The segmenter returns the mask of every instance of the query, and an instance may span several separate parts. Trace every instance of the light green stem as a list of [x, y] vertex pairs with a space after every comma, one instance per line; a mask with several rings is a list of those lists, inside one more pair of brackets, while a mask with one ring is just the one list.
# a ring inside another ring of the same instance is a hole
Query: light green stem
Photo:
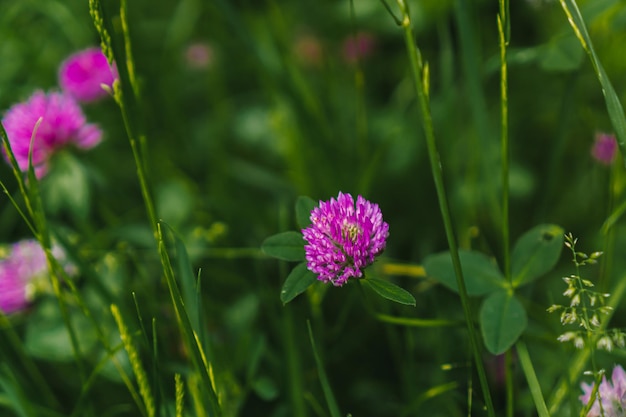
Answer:
[[523, 341], [519, 340], [516, 344], [516, 349], [521, 366], [524, 373], [532, 396], [535, 403], [535, 405], [539, 417], [550, 417], [544, 398], [542, 394], [541, 388], [538, 380], [529, 354], [525, 344]]
[[[577, 354], [570, 362], [566, 374], [562, 377], [549, 402], [549, 411], [550, 415], [556, 415], [569, 390], [570, 382], [574, 380], [580, 376], [592, 352], [588, 349], [582, 349]], [[617, 285], [613, 290], [607, 306], [611, 308], [610, 312], [606, 315], [605, 319], [601, 321], [601, 325], [596, 334], [592, 339], [587, 342], [591, 345], [596, 345], [598, 334], [605, 330], [613, 315], [617, 306], [620, 304], [626, 291], [626, 275], [622, 275], [617, 281]]]
[[405, 0], [397, 0], [402, 16], [402, 27], [404, 32], [405, 42], [411, 66], [411, 73], [415, 86], [421, 114], [431, 169], [437, 193], [439, 205], [455, 272], [460, 297], [465, 316], [470, 344], [483, 394], [486, 407], [489, 417], [495, 417], [495, 413], [483, 363], [477, 333], [472, 320], [473, 316], [461, 267], [457, 244], [453, 229], [451, 215], [448, 205], [441, 165], [436, 147], [434, 131], [428, 96], [428, 78], [423, 66], [420, 52], [413, 37], [410, 14]]

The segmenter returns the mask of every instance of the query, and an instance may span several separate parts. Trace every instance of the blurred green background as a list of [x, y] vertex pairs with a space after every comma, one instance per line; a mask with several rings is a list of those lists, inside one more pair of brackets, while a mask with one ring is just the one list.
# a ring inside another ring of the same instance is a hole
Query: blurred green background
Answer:
[[[128, 22], [141, 99], [133, 114], [146, 133], [149, 181], [157, 204], [158, 217], [173, 227], [184, 239], [195, 269], [200, 269], [215, 370], [224, 386], [227, 415], [293, 416], [292, 378], [285, 361], [296, 360], [310, 416], [323, 401], [306, 331], [306, 319], [311, 317], [340, 407], [355, 416], [466, 415], [467, 390], [473, 378], [463, 329], [408, 329], [380, 324], [367, 316], [358, 293], [350, 288], [318, 290], [308, 299], [302, 297], [285, 307], [277, 298], [289, 266], [264, 258], [257, 249], [267, 236], [296, 227], [292, 207], [298, 195], [324, 201], [341, 191], [361, 195], [379, 204], [391, 229], [384, 260], [419, 264], [426, 255], [447, 249], [400, 28], [378, 0], [228, 1], [224, 0], [132, 1], [128, 5]], [[511, 1], [512, 32], [509, 53], [509, 119], [511, 146], [511, 235], [514, 239], [538, 223], [555, 223], [582, 239], [585, 251], [603, 250], [601, 226], [614, 207], [622, 202], [625, 179], [621, 160], [609, 168], [599, 164], [589, 155], [595, 133], [612, 131], [598, 81], [558, 2], [546, 0]], [[112, 301], [134, 313], [131, 292], [135, 292], [146, 317], [156, 317], [164, 356], [164, 374], [184, 368], [185, 357], [171, 324], [172, 313], [142, 199], [133, 158], [118, 107], [112, 99], [84, 106], [89, 120], [102, 126], [106, 140], [91, 152], [62, 152], [41, 185], [48, 215], [55, 232], [69, 242], [83, 272], [78, 284], [104, 318]], [[483, 251], [501, 261], [499, 53], [496, 20], [498, 1], [410, 1], [418, 45], [430, 69], [430, 96], [439, 151], [457, 235], [462, 247]], [[100, 43], [85, 0], [0, 0], [0, 110], [26, 99], [37, 89], [56, 89], [58, 66], [69, 54]], [[55, 391], [71, 405], [80, 381], [68, 377], [73, 371], [54, 302], [46, 297], [16, 323], [30, 353], [41, 366]], [[601, 62], [622, 99], [626, 90], [626, 4], [617, 0], [579, 1]], [[544, 312], [562, 294], [559, 271], [526, 290], [531, 325], [528, 330], [548, 388], [564, 369], [554, 358], [569, 351], [554, 340], [559, 331], [558, 319]], [[398, 277], [397, 282], [417, 295], [417, 308], [376, 305], [390, 313], [423, 318], [462, 318], [457, 297], [426, 279]], [[106, 411], [94, 415], [136, 415], [113, 370], [98, 381], [89, 398]], [[30, 234], [13, 206], [5, 198], [0, 206], [0, 234], [5, 244]], [[118, 1], [101, 1], [112, 24], [114, 45], [122, 45]], [[424, 401], [418, 400], [427, 389], [452, 381], [459, 382], [449, 392]], [[534, 415], [527, 389], [520, 383], [519, 415]], [[18, 194], [9, 166], [1, 165], [0, 177]], [[87, 328], [85, 344], [95, 359], [99, 351]], [[616, 274], [625, 265], [617, 249], [611, 263]], [[620, 223], [615, 227], [617, 248], [625, 247]], [[500, 382], [495, 371], [492, 382], [498, 407]], [[567, 258], [562, 261], [563, 275], [571, 273]]]

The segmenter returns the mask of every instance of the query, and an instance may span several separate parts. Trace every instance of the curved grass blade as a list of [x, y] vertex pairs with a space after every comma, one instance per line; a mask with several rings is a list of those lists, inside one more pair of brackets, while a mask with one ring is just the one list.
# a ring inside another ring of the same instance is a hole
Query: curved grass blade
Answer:
[[331, 417], [341, 417], [341, 414], [328, 380], [324, 367], [323, 362], [318, 353], [313, 335], [312, 329], [309, 321], [307, 319], [307, 324], [310, 342], [312, 347], [318, 373], [319, 379], [329, 410]]
[[215, 389], [209, 365], [206, 360], [200, 340], [198, 338], [197, 333], [193, 328], [185, 304], [175, 277], [174, 271], [166, 245], [163, 227], [170, 229], [165, 223], [159, 222], [157, 225], [159, 253], [171, 299], [174, 309], [179, 329], [184, 343], [189, 353], [190, 358], [193, 364], [193, 368], [198, 372], [205, 397], [208, 402], [209, 412], [210, 416], [220, 417], [222, 414]]
[[561, 5], [576, 36], [587, 53], [590, 59], [602, 88], [602, 91], [605, 98], [608, 114], [616, 134], [620, 149], [626, 164], [626, 119], [624, 116], [624, 111], [620, 101], [595, 51], [583, 18], [575, 0], [560, 0]]

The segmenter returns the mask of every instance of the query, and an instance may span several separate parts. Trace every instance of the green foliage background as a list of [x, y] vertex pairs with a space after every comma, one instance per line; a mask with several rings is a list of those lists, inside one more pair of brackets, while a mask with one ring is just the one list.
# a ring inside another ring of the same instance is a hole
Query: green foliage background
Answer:
[[[174, 245], [184, 242], [193, 271], [180, 273], [200, 282], [199, 313], [207, 351], [225, 416], [324, 416], [326, 405], [307, 325], [308, 319], [339, 408], [356, 416], [465, 416], [469, 407], [481, 416], [481, 396], [468, 405], [468, 390], [476, 385], [464, 326], [413, 328], [382, 323], [367, 313], [361, 293], [352, 284], [340, 289], [315, 286], [286, 306], [281, 303], [280, 290], [292, 264], [268, 258], [258, 249], [268, 236], [298, 228], [293, 207], [299, 195], [325, 201], [342, 190], [378, 203], [391, 229], [387, 249], [373, 270], [413, 293], [417, 307], [394, 305], [368, 297], [377, 311], [392, 315], [461, 322], [463, 315], [457, 295], [428, 277], [392, 276], [384, 271], [387, 263], [420, 264], [429, 256], [447, 249], [400, 28], [378, 0], [338, 1], [139, 1], [128, 2], [128, 21], [141, 99], [132, 113], [146, 134], [147, 171], [159, 218], [178, 234]], [[589, 156], [595, 133], [612, 131], [598, 79], [558, 3], [546, 0], [511, 1], [511, 42], [509, 46], [510, 226], [513, 241], [538, 224], [556, 224], [580, 237], [585, 250], [609, 250], [605, 262], [587, 272], [608, 291], [623, 276], [624, 225], [618, 219], [608, 239], [601, 226], [624, 198], [625, 175], [622, 161], [603, 167]], [[190, 391], [198, 380], [178, 330], [166, 280], [143, 203], [135, 165], [118, 107], [110, 98], [85, 107], [87, 117], [105, 130], [104, 143], [86, 153], [67, 150], [55, 158], [51, 172], [40, 184], [49, 225], [82, 270], [75, 284], [115, 345], [120, 337], [109, 304], [118, 304], [136, 342], [163, 416], [174, 408], [174, 373], [182, 374]], [[482, 252], [497, 263], [502, 263], [500, 192], [498, 2], [484, 0], [410, 1], [415, 34], [430, 71], [430, 98], [439, 151], [460, 248]], [[137, 407], [109, 360], [91, 325], [72, 301], [68, 304], [89, 372], [101, 365], [90, 388], [79, 397], [86, 381], [77, 376], [76, 361], [54, 296], [44, 295], [23, 315], [9, 318], [21, 345], [10, 344], [8, 331], [0, 339], [0, 404], [8, 415], [137, 416]], [[0, 110], [29, 97], [35, 89], [56, 89], [58, 65], [74, 51], [100, 43], [85, 0], [0, 0]], [[561, 325], [544, 310], [562, 297], [561, 275], [570, 275], [572, 266], [564, 258], [555, 270], [517, 291], [530, 321], [524, 335], [547, 398], [576, 352], [556, 341]], [[579, 1], [597, 53], [622, 102], [626, 91], [626, 6], [619, 0]], [[13, 206], [4, 197], [0, 206], [0, 236], [6, 245], [31, 234]], [[372, 53], [351, 64], [342, 56], [342, 41], [363, 31], [375, 39]], [[534, 406], [520, 369], [514, 364], [516, 416], [534, 415]], [[484, 353], [497, 410], [505, 408], [500, 359]], [[37, 397], [21, 354], [32, 359], [58, 404]], [[184, 51], [196, 42], [211, 48], [211, 59], [205, 68], [190, 68]], [[118, 1], [101, 0], [118, 48], [122, 40]], [[557, 415], [575, 415], [579, 381], [573, 379], [567, 403]], [[17, 199], [18, 189], [8, 164], [0, 165], [0, 177]], [[318, 58], [303, 55], [302, 39], [314, 39], [321, 50]], [[623, 359], [623, 352], [599, 358], [608, 367]], [[185, 415], [199, 415], [188, 390]], [[121, 348], [116, 354], [130, 374], [131, 365]], [[181, 288], [188, 307], [196, 289]], [[173, 262], [186, 263], [183, 251], [174, 249]], [[137, 306], [147, 330], [140, 331]], [[153, 334], [160, 354], [154, 358]], [[618, 313], [612, 324], [624, 326]], [[471, 298], [478, 313], [481, 299]]]

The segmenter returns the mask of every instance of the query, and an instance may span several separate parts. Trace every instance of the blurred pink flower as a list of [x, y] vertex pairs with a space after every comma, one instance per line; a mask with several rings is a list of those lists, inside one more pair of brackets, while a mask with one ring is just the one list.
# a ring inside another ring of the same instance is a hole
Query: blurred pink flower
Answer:
[[[82, 149], [88, 149], [94, 147], [101, 141], [102, 132], [97, 125], [86, 123], [86, 119], [78, 103], [68, 95], [58, 92], [46, 93], [37, 90], [27, 101], [13, 105], [5, 114], [2, 123], [6, 131], [10, 145], [20, 169], [26, 172], [29, 164], [29, 151], [34, 129], [39, 119], [43, 119], [36, 130], [36, 136], [32, 142], [32, 159], [37, 177], [41, 178], [46, 174], [50, 157], [58, 150], [70, 144]], [[8, 158], [3, 149], [3, 154]]]
[[368, 57], [373, 53], [376, 43], [374, 36], [372, 34], [365, 32], [358, 32], [356, 35], [347, 37], [343, 43], [343, 57], [346, 62], [352, 64]]
[[107, 91], [101, 86], [105, 85], [111, 88], [114, 81], [118, 76], [115, 66], [111, 67], [106, 58], [99, 48], [90, 48], [71, 55], [61, 64], [59, 71], [59, 83], [63, 91], [70, 95], [75, 99], [82, 102], [89, 102], [97, 100], [107, 95]]
[[209, 68], [214, 62], [215, 57], [214, 54], [214, 50], [211, 45], [207, 43], [198, 42], [188, 45], [185, 51], [185, 60], [189, 68], [200, 70]]
[[[594, 403], [586, 417], [598, 417], [602, 416], [611, 417], [616, 417], [623, 416], [626, 409], [626, 373], [620, 365], [616, 365], [613, 370], [610, 382], [604, 375], [601, 382]], [[584, 406], [589, 403], [594, 384], [581, 383], [584, 394], [579, 397]], [[599, 406], [601, 401], [602, 407]]]
[[618, 146], [615, 136], [611, 134], [601, 133], [597, 133], [595, 136], [595, 140], [592, 148], [591, 153], [594, 159], [600, 163], [607, 166], [611, 164], [617, 154]]
[[318, 67], [321, 65], [323, 56], [323, 47], [320, 41], [316, 36], [307, 34], [296, 37], [293, 47], [293, 51], [297, 60], [304, 65], [308, 67]]
[[[37, 281], [47, 277], [48, 271], [46, 256], [40, 245], [36, 240], [29, 239], [20, 241], [12, 245], [6, 258], [0, 260], [0, 310], [5, 314], [9, 314], [23, 310], [28, 306], [34, 296]], [[75, 275], [76, 267], [67, 261], [65, 254], [61, 247], [54, 245], [52, 252], [55, 258], [63, 265], [68, 275]]]

